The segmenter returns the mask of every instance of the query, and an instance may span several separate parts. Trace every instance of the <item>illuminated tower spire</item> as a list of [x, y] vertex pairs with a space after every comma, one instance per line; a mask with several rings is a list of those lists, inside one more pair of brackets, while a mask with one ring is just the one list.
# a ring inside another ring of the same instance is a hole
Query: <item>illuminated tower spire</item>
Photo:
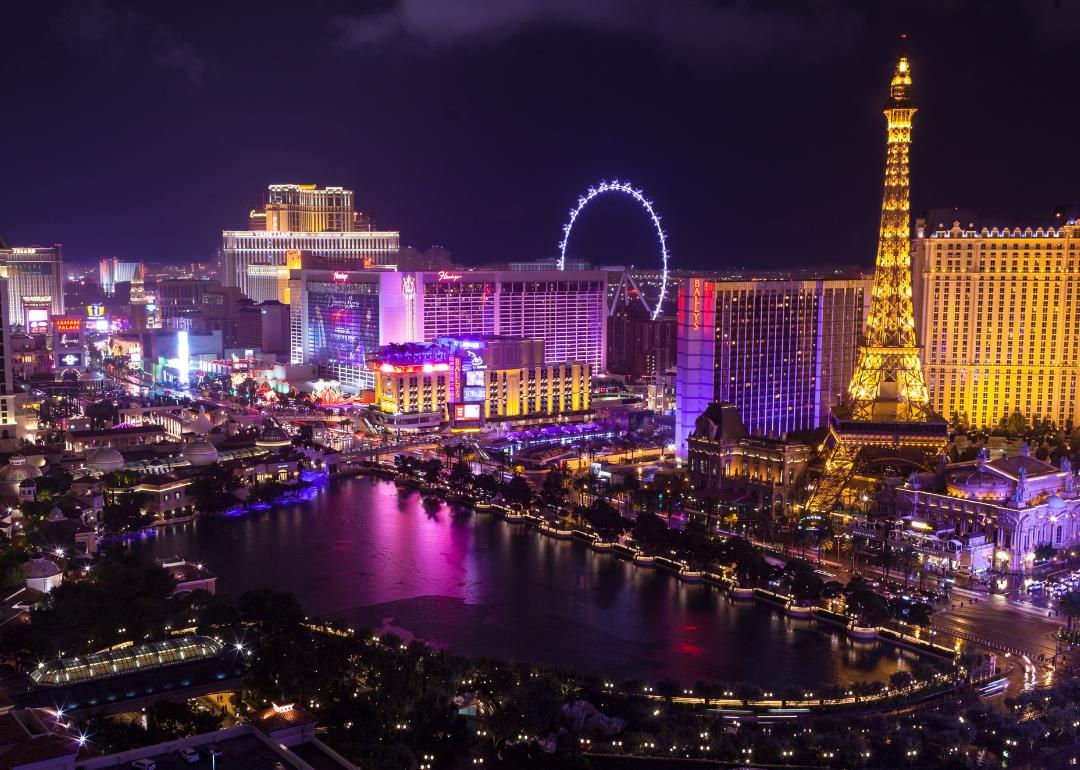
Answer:
[[899, 60], [884, 111], [888, 121], [886, 171], [874, 282], [865, 338], [859, 346], [855, 371], [849, 386], [849, 403], [833, 410], [828, 441], [830, 451], [824, 474], [808, 506], [812, 510], [831, 511], [854, 473], [887, 475], [931, 467], [947, 441], [947, 423], [930, 409], [915, 337], [909, 249], [909, 153], [912, 119], [918, 104], [913, 97], [910, 67], [905, 57]]
[[134, 332], [146, 332], [148, 327], [147, 314], [147, 300], [145, 292], [145, 269], [144, 264], [140, 262], [134, 273], [131, 283], [129, 303], [130, 309], [130, 330]]

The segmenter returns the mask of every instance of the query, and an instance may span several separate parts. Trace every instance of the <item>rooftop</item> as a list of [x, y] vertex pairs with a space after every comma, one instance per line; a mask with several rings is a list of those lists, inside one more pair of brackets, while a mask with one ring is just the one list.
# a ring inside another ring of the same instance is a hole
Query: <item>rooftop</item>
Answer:
[[160, 434], [166, 434], [165, 428], [159, 425], [147, 424], [138, 426], [123, 427], [104, 429], [69, 431], [69, 435], [74, 439], [87, 439], [118, 436], [119, 435]]
[[248, 665], [248, 659], [238, 651], [229, 648], [217, 656], [191, 659], [171, 665], [135, 669], [130, 673], [41, 688], [27, 675], [16, 675], [3, 680], [0, 685], [18, 708], [36, 707], [47, 708], [63, 707], [67, 712], [95, 713], [104, 710], [114, 714], [126, 710], [125, 702], [146, 698], [167, 697], [179, 699], [239, 686]]
[[258, 727], [268, 733], [272, 733], [293, 727], [317, 723], [319, 718], [302, 708], [298, 708], [289, 703], [276, 703], [269, 708], [249, 715], [249, 720]]
[[117, 676], [139, 670], [154, 668], [215, 656], [225, 648], [223, 644], [211, 638], [191, 635], [176, 639], [71, 658], [59, 658], [41, 665], [29, 675], [38, 686], [56, 686], [90, 680]]

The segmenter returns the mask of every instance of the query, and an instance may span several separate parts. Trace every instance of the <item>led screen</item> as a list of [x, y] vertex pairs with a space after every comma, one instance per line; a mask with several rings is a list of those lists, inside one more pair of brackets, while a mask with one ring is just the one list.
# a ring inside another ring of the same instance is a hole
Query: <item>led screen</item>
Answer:
[[78, 332], [60, 332], [57, 347], [62, 349], [69, 348], [82, 347], [81, 334]]
[[466, 386], [484, 386], [485, 383], [484, 378], [485, 371], [481, 370], [469, 370], [465, 372], [466, 378]]
[[64, 366], [73, 367], [78, 367], [81, 363], [81, 355], [72, 353], [63, 354], [58, 357], [59, 362]]
[[365, 367], [364, 354], [378, 349], [379, 315], [378, 296], [374, 294], [348, 293], [310, 293], [308, 302], [309, 322], [309, 347], [313, 360], [318, 363], [333, 363], [357, 367]]
[[454, 416], [455, 420], [476, 420], [480, 419], [480, 404], [456, 404], [454, 407]]
[[44, 333], [48, 331], [49, 325], [49, 310], [46, 308], [26, 308], [25, 312], [26, 316], [26, 324], [27, 328], [30, 333]]
[[463, 401], [484, 401], [486, 398], [486, 391], [484, 387], [465, 387], [463, 390]]

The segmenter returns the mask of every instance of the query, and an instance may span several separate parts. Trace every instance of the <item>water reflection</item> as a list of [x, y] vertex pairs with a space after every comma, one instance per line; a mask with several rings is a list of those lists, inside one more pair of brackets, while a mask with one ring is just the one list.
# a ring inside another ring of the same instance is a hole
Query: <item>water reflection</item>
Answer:
[[355, 627], [393, 627], [461, 652], [577, 666], [618, 681], [633, 677], [652, 680], [672, 675], [687, 683], [699, 677], [730, 682], [751, 681], [767, 686], [886, 678], [900, 666], [910, 666], [918, 655], [887, 643], [852, 641], [837, 626], [786, 617], [779, 609], [754, 601], [736, 601], [708, 585], [680, 583], [668, 572], [636, 566], [609, 553], [598, 554], [577, 541], [558, 541], [487, 515], [423, 503], [417, 495], [400, 496], [392, 483], [357, 478], [318, 486], [309, 500], [284, 504], [234, 517], [207, 517], [168, 528], [156, 536], [129, 544], [147, 559], [176, 555], [203, 562], [219, 576], [218, 591], [234, 594], [262, 585], [293, 591], [308, 611], [342, 615]]

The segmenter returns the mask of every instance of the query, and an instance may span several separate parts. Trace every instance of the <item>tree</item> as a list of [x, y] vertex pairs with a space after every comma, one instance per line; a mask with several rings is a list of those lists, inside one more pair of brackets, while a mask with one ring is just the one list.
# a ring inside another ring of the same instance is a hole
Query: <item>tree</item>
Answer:
[[105, 429], [117, 424], [119, 416], [119, 409], [110, 399], [106, 399], [99, 402], [93, 403], [87, 406], [84, 411], [85, 416], [90, 419], [91, 429]]
[[669, 704], [672, 702], [673, 698], [683, 694], [683, 689], [681, 684], [678, 679], [670, 678], [666, 678], [657, 682], [655, 689], [658, 695], [667, 699]]
[[602, 499], [596, 499], [584, 512], [584, 518], [596, 533], [599, 539], [604, 542], [610, 542], [623, 532], [625, 523], [619, 511]]
[[851, 571], [855, 573], [856, 565], [856, 560], [858, 555], [862, 550], [866, 542], [866, 537], [859, 535], [853, 535], [850, 539], [845, 541], [842, 546], [842, 553], [851, 558]]
[[670, 530], [666, 523], [654, 513], [643, 511], [637, 517], [632, 532], [633, 539], [641, 546], [652, 549], [660, 549], [664, 547], [668, 539]]
[[901, 670], [894, 673], [890, 676], [890, 685], [892, 689], [902, 693], [911, 686], [913, 680], [911, 674], [906, 671]]
[[884, 579], [887, 581], [891, 569], [896, 566], [897, 560], [897, 555], [890, 545], [886, 544], [878, 557], [878, 563], [883, 572]]
[[149, 499], [149, 494], [142, 492], [129, 491], [114, 495], [113, 502], [105, 505], [102, 510], [105, 532], [112, 535], [128, 532], [135, 532], [147, 524], [151, 523], [151, 517], [143, 511], [143, 507]]
[[271, 633], [287, 631], [300, 624], [304, 619], [303, 610], [293, 594], [274, 590], [269, 588], [260, 588], [244, 592], [239, 598], [237, 607], [244, 621], [257, 624], [264, 632]]
[[921, 563], [918, 552], [911, 546], [904, 546], [897, 555], [897, 560], [904, 569], [905, 585], [907, 585], [910, 572], [912, 568]]
[[190, 700], [157, 700], [149, 707], [147, 713], [148, 730], [158, 742], [175, 740], [215, 731], [221, 727], [222, 716], [211, 711], [199, 710]]
[[533, 494], [527, 480], [523, 476], [515, 475], [504, 486], [502, 492], [503, 498], [509, 502], [518, 504], [524, 508], [528, 508], [531, 505]]
[[216, 462], [205, 468], [195, 480], [192, 487], [200, 511], [214, 513], [223, 512], [240, 500], [234, 493], [245, 485], [243, 481], [233, 470]]
[[861, 583], [856, 585], [855, 589], [848, 598], [848, 609], [857, 621], [866, 626], [874, 626], [886, 619], [889, 615], [888, 606], [885, 598], [871, 589], [866, 585]]
[[1070, 591], [1065, 593], [1059, 598], [1058, 605], [1059, 612], [1068, 618], [1068, 631], [1071, 635], [1074, 631], [1076, 618], [1080, 616], [1080, 591]]
[[459, 460], [452, 466], [449, 478], [450, 485], [455, 489], [460, 490], [468, 486], [473, 481], [473, 474], [468, 464]]
[[833, 529], [827, 525], [816, 530], [813, 535], [817, 548], [817, 561], [820, 562], [821, 558], [821, 551], [832, 548], [836, 537]]
[[556, 467], [549, 470], [545, 477], [541, 490], [540, 495], [545, 504], [554, 507], [560, 507], [568, 494], [565, 485], [566, 476], [561, 467]]
[[821, 577], [817, 574], [814, 565], [802, 558], [791, 558], [784, 567], [784, 575], [787, 580], [791, 594], [797, 601], [811, 601], [820, 597], [825, 584]]
[[26, 572], [22, 565], [21, 561], [14, 552], [7, 550], [0, 559], [0, 590], [6, 590], [20, 585], [26, 578]]
[[1011, 437], [1026, 433], [1028, 426], [1028, 418], [1018, 410], [1011, 413], [1008, 417], [1002, 418], [1003, 422], [1003, 426], [1008, 435]]
[[421, 468], [425, 481], [429, 484], [435, 484], [439, 481], [443, 467], [443, 462], [435, 458], [431, 458], [421, 463]]
[[759, 701], [763, 696], [763, 691], [756, 685], [744, 683], [736, 683], [732, 691], [737, 699], [743, 702], [744, 707], [748, 705], [750, 701]]

